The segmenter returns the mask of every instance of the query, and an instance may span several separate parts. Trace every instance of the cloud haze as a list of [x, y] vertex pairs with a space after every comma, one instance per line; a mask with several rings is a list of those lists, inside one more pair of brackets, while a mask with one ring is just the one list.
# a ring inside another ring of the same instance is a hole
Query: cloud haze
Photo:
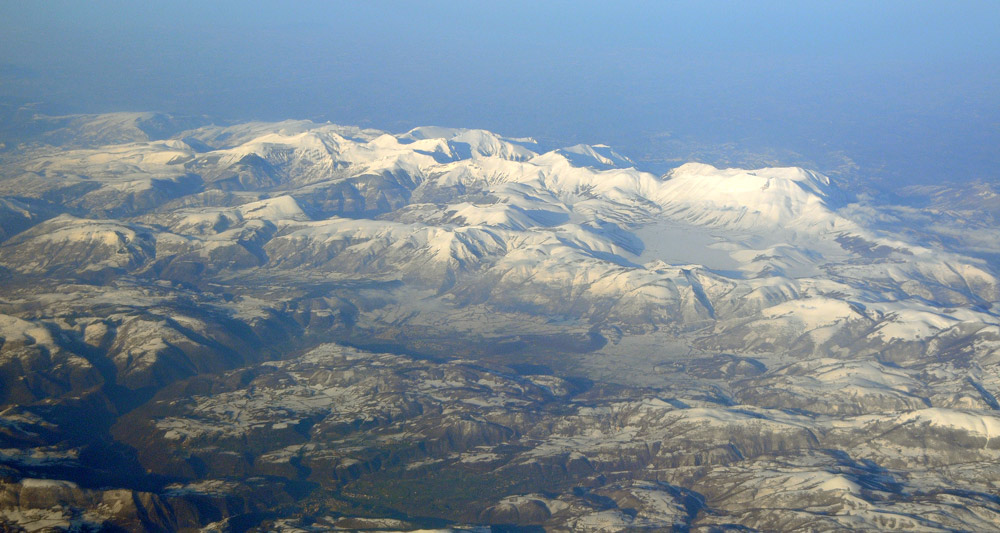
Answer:
[[0, 99], [9, 103], [40, 102], [48, 113], [151, 110], [210, 115], [224, 119], [312, 118], [399, 131], [422, 123], [485, 128], [513, 135], [535, 135], [556, 143], [608, 142], [643, 160], [643, 151], [666, 149], [649, 139], [678, 138], [705, 144], [734, 143], [748, 150], [781, 149], [823, 162], [830, 153], [844, 153], [865, 170], [915, 182], [996, 177], [1000, 131], [1000, 49], [995, 46], [1000, 10], [994, 3], [824, 2], [807, 4], [712, 2], [584, 4], [344, 3], [175, 3], [152, 6], [122, 2], [51, 3], [0, 6]]

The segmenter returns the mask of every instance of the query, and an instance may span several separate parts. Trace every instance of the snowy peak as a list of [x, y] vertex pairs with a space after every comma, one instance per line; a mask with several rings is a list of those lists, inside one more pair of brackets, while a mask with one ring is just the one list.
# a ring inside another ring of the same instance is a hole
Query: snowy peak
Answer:
[[35, 114], [25, 126], [26, 131], [37, 131], [37, 136], [29, 135], [33, 140], [63, 148], [71, 147], [88, 148], [134, 142], [144, 142], [165, 139], [177, 134], [184, 130], [204, 125], [204, 117], [179, 116], [150, 112], [119, 112], [93, 115], [75, 115], [53, 116]]
[[286, 195], [267, 199], [245, 204], [239, 207], [239, 211], [244, 219], [260, 219], [272, 221], [287, 220], [305, 221], [309, 219], [292, 196]]
[[613, 168], [629, 168], [635, 166], [634, 162], [613, 150], [609, 146], [601, 144], [595, 145], [578, 144], [573, 146], [556, 150], [555, 152], [566, 158], [572, 165], [582, 167], [590, 167], [602, 170]]
[[459, 159], [490, 157], [497, 157], [510, 160], [519, 161], [530, 159], [537, 154], [528, 147], [537, 143], [532, 139], [518, 139], [503, 137], [485, 130], [447, 128], [431, 126], [427, 127], [419, 127], [399, 136], [401, 142], [435, 139], [444, 139], [452, 148]]
[[351, 126], [344, 126], [328, 123], [321, 124], [306, 120], [288, 120], [280, 122], [252, 122], [228, 126], [208, 126], [185, 132], [182, 138], [193, 139], [213, 149], [229, 149], [248, 143], [265, 136], [274, 134], [283, 137], [293, 137], [302, 133], [333, 134], [356, 143], [362, 143], [367, 142], [383, 134], [382, 131]]
[[820, 226], [830, 230], [841, 221], [830, 211], [842, 203], [843, 195], [832, 184], [829, 178], [816, 172], [794, 167], [784, 168], [765, 168], [753, 170], [733, 169], [719, 169], [702, 163], [688, 163], [668, 173], [658, 199], [668, 212], [694, 223], [736, 229], [747, 229], [786, 226], [793, 224], [808, 228]]
[[310, 165], [320, 164], [332, 167], [334, 156], [340, 152], [346, 140], [334, 133], [326, 132], [307, 131], [295, 134], [286, 134], [282, 132], [268, 133], [225, 151], [219, 151], [223, 155], [222, 164], [231, 165], [243, 160], [246, 156], [257, 156], [273, 165], [286, 165], [302, 160], [308, 161]]
[[809, 196], [817, 197], [832, 207], [838, 207], [844, 195], [828, 177], [818, 172], [797, 167], [772, 167], [748, 170], [735, 168], [721, 169], [702, 163], [687, 163], [670, 171], [666, 176], [667, 181], [696, 183], [706, 189], [704, 194], [752, 194], [757, 195], [758, 191], [765, 196], [795, 196], [806, 199], [799, 191]]
[[50, 271], [71, 272], [95, 271], [107, 268], [132, 268], [141, 265], [154, 254], [155, 238], [144, 228], [111, 220], [98, 220], [82, 219], [63, 214], [44, 222], [8, 241], [0, 249], [0, 265], [24, 272], [46, 272]]

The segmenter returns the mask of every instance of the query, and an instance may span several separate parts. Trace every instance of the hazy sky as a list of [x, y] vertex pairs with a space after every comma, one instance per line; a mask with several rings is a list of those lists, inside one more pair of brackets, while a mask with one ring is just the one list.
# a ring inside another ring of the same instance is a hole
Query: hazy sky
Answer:
[[554, 143], [606, 142], [633, 156], [655, 148], [667, 138], [707, 144], [735, 143], [736, 148], [792, 150], [821, 162], [838, 150], [860, 163], [864, 171], [915, 181], [1000, 177], [1000, 2], [547, 2], [272, 2], [28, 2], [0, 1], [0, 102], [40, 102], [49, 113], [151, 110], [210, 115], [222, 119], [312, 118], [400, 131], [422, 124], [485, 128], [515, 136], [532, 135]]

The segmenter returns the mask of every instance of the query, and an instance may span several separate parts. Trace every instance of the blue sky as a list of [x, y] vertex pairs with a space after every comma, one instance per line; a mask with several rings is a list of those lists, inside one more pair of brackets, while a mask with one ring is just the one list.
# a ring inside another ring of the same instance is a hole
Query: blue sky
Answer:
[[53, 113], [152, 110], [210, 115], [222, 119], [312, 118], [399, 131], [423, 124], [486, 128], [514, 136], [532, 135], [552, 143], [606, 142], [636, 157], [660, 149], [683, 157], [688, 147], [726, 145], [741, 149], [791, 151], [824, 165], [833, 165], [830, 154], [845, 154], [871, 174], [893, 182], [934, 182], [943, 179], [997, 179], [1000, 161], [1000, 2], [549, 2], [321, 2], [226, 2], [207, 3], [65, 2], [0, 2], [0, 102], [40, 102]]

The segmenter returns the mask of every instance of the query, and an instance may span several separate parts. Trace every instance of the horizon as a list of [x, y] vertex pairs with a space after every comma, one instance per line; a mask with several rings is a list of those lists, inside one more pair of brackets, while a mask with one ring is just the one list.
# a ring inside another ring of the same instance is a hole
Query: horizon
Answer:
[[558, 3], [493, 6], [442, 3], [418, 5], [304, 3], [291, 10], [273, 3], [199, 5], [185, 2], [147, 6], [121, 2], [57, 3], [0, 6], [0, 103], [13, 106], [36, 102], [40, 111], [54, 114], [149, 111], [208, 116], [227, 121], [305, 119], [350, 124], [397, 132], [424, 125], [487, 129], [511, 137], [533, 136], [549, 147], [605, 143], [656, 172], [690, 159], [739, 164], [754, 159], [812, 166], [826, 172], [854, 172], [854, 178], [891, 185], [998, 179], [1000, 126], [1000, 50], [993, 46], [1000, 27], [1000, 7], [990, 3], [824, 2], [804, 6], [775, 2], [749, 6], [730, 2], [607, 5]]

